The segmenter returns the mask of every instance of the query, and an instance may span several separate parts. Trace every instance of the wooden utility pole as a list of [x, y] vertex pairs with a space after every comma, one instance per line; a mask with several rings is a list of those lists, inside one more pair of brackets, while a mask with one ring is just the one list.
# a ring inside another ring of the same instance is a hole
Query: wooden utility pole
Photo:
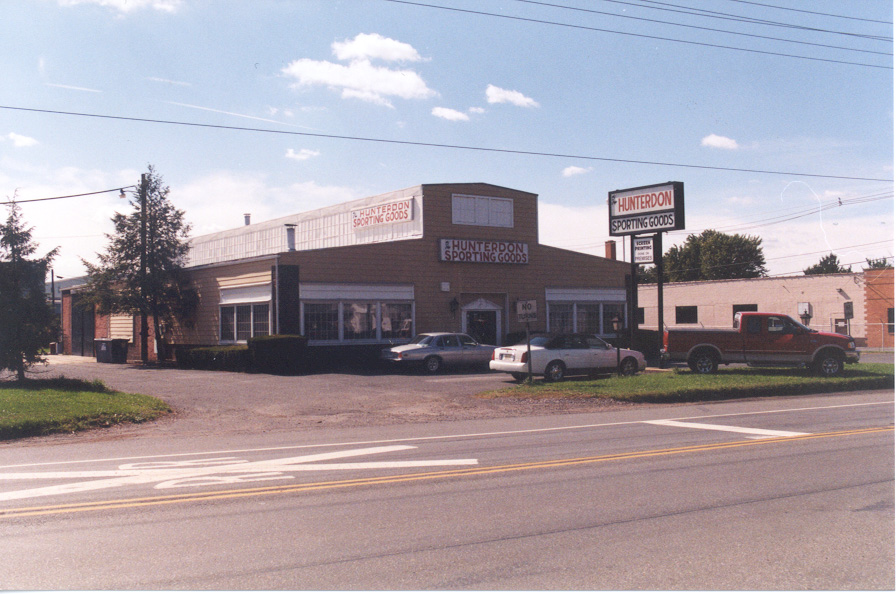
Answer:
[[148, 362], [148, 318], [145, 309], [146, 300], [147, 252], [147, 201], [146, 174], [141, 174], [140, 199], [141, 225], [140, 279], [141, 309], [140, 342], [141, 361], [145, 364]]

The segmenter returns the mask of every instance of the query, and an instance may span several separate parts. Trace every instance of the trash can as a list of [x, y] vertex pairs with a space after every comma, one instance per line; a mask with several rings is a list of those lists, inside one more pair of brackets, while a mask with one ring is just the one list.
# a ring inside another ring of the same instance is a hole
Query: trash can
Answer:
[[128, 341], [125, 339], [104, 339], [95, 339], [95, 349], [97, 362], [104, 363], [126, 363], [127, 357], [127, 347]]

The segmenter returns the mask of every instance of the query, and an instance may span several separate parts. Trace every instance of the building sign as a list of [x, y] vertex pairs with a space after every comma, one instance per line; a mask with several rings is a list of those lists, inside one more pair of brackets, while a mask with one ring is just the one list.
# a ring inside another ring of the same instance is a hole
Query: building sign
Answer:
[[620, 190], [609, 192], [610, 236], [634, 235], [684, 229], [684, 191], [682, 182], [669, 182], [665, 184]]
[[413, 198], [379, 204], [351, 211], [351, 222], [353, 230], [359, 230], [368, 228], [373, 226], [407, 222], [413, 219]]
[[634, 238], [633, 242], [634, 246], [634, 263], [639, 264], [650, 264], [654, 262], [654, 242], [653, 237], [649, 237], [645, 238]]
[[500, 263], [505, 264], [528, 264], [529, 260], [528, 249], [528, 244], [523, 242], [479, 240], [456, 239], [440, 239], [440, 261], [447, 262]]

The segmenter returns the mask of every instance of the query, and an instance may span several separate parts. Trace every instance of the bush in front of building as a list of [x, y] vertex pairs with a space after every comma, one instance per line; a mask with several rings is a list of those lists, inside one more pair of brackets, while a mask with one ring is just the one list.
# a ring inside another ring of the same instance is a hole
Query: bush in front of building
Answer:
[[299, 335], [271, 335], [250, 338], [247, 342], [248, 348], [249, 369], [254, 372], [286, 375], [306, 372], [308, 368], [308, 359], [307, 338]]
[[175, 352], [178, 368], [224, 371], [246, 372], [250, 367], [249, 362], [249, 348], [245, 345], [235, 345], [231, 346], [195, 347], [178, 347]]

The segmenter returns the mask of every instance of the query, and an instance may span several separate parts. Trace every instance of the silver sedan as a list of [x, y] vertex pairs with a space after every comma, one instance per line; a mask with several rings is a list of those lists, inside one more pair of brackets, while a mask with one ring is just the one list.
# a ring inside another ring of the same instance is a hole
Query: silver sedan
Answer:
[[496, 347], [492, 345], [481, 344], [468, 335], [457, 333], [436, 332], [420, 334], [413, 339], [410, 343], [385, 349], [381, 353], [381, 359], [394, 363], [409, 364], [422, 364], [425, 371], [429, 373], [436, 373], [446, 366], [487, 366]]

